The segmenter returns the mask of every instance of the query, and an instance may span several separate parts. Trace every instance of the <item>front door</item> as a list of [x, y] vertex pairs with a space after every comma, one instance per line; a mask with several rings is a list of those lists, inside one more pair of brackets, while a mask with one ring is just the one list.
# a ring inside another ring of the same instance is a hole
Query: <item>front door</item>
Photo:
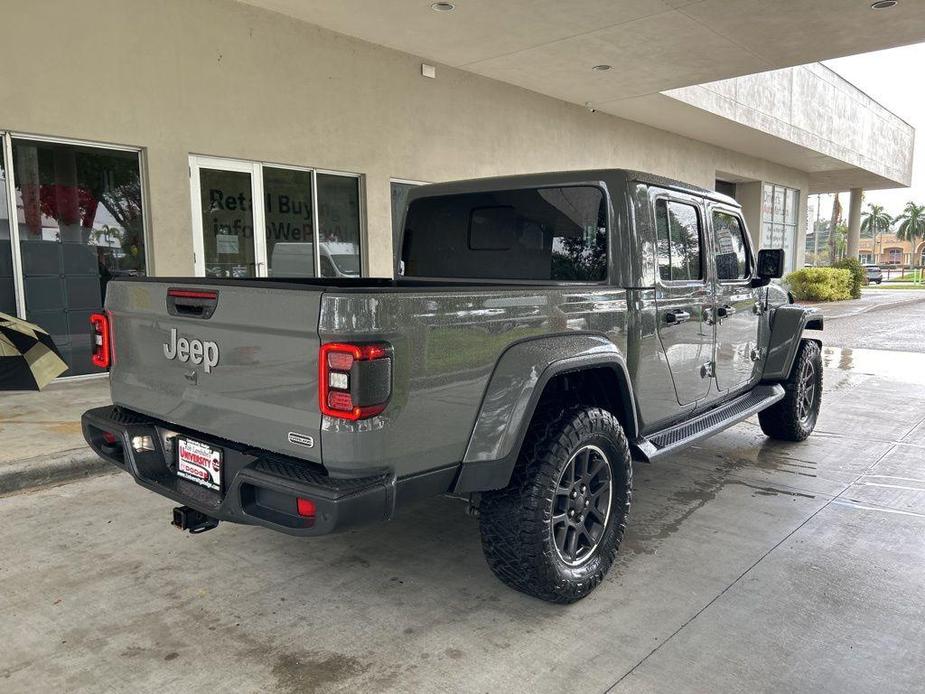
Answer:
[[725, 392], [747, 385], [757, 374], [757, 368], [761, 355], [758, 344], [762, 290], [752, 287], [753, 263], [745, 236], [747, 231], [740, 214], [734, 209], [711, 205], [710, 210], [716, 283], [714, 318], [716, 332], [715, 377], [718, 391]]
[[655, 207], [658, 259], [658, 271], [656, 301], [658, 312], [658, 334], [667, 359], [679, 404], [684, 405], [691, 404], [705, 397], [710, 387], [710, 372], [713, 349], [713, 326], [708, 322], [713, 304], [712, 288], [706, 279], [704, 257], [704, 221], [702, 203], [696, 198], [673, 193], [656, 195]]
[[262, 199], [259, 170], [255, 164], [215, 158], [192, 156], [190, 160], [190, 167], [196, 275], [207, 277], [230, 277], [234, 278], [266, 276], [264, 220], [262, 214], [255, 214], [254, 201]]

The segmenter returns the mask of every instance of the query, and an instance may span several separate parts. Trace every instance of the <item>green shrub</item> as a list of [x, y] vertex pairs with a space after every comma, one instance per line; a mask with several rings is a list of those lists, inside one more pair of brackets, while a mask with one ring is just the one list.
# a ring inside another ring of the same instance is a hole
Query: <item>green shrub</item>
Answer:
[[861, 287], [867, 283], [867, 274], [858, 259], [854, 258], [844, 258], [836, 263], [832, 266], [838, 269], [849, 270], [852, 276], [851, 289], [851, 298], [857, 299], [861, 298]]
[[796, 299], [811, 301], [838, 301], [852, 298], [853, 277], [850, 270], [831, 268], [805, 268], [788, 274], [785, 279]]

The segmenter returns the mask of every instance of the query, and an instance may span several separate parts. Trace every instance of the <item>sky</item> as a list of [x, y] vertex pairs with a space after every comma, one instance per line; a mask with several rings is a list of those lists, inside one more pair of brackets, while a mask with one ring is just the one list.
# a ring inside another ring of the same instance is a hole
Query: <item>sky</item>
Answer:
[[[925, 71], [925, 43], [918, 44], [826, 61], [824, 63], [916, 129], [916, 139], [911, 188], [880, 191], [865, 191], [864, 206], [870, 203], [883, 205], [888, 213], [895, 216], [901, 212], [906, 202], [911, 200], [925, 205], [925, 90], [922, 86], [922, 78]], [[848, 200], [845, 194], [839, 197], [846, 216]], [[820, 206], [825, 209], [825, 202]]]

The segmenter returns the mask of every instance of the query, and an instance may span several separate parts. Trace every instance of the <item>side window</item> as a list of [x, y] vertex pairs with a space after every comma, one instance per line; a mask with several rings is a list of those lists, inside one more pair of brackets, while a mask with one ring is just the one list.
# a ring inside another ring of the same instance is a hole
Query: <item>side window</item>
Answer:
[[673, 201], [660, 200], [656, 201], [656, 225], [659, 273], [662, 280], [674, 281], [699, 280], [703, 278], [701, 255], [701, 228], [699, 215], [696, 206]]
[[750, 272], [746, 242], [743, 236], [744, 231], [738, 217], [728, 213], [718, 211], [714, 211], [712, 216], [715, 244], [715, 258], [717, 274], [717, 279], [721, 281], [744, 279], [748, 278]]

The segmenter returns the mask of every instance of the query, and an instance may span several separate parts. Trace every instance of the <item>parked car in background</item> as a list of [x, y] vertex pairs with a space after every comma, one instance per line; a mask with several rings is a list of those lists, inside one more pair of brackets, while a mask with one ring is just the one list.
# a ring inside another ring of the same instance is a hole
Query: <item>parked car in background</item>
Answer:
[[881, 269], [878, 265], [872, 264], [864, 264], [863, 267], [866, 273], [868, 282], [870, 284], [881, 284], [883, 280], [883, 274]]

